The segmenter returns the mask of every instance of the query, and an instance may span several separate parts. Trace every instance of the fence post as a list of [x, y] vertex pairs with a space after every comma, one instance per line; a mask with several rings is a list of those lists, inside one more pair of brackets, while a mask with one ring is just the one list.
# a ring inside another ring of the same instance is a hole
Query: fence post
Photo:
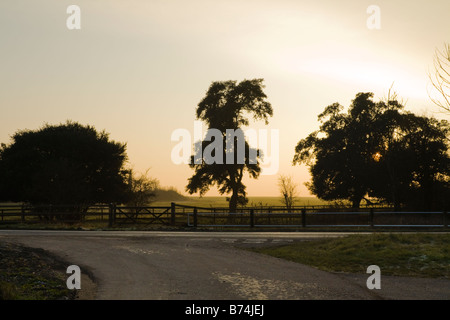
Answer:
[[109, 205], [108, 223], [108, 227], [112, 227], [114, 223], [114, 206], [111, 202]]
[[250, 227], [253, 228], [254, 226], [254, 209], [251, 209], [250, 212]]
[[22, 203], [21, 210], [21, 222], [24, 223], [25, 221], [25, 209], [23, 204]]
[[171, 202], [171, 225], [175, 225], [175, 203], [173, 202]]
[[302, 209], [301, 211], [302, 223], [302, 227], [306, 227], [306, 209]]
[[194, 228], [197, 228], [198, 222], [197, 208], [194, 208], [193, 212]]
[[447, 215], [447, 211], [444, 211], [443, 214], [443, 224], [444, 228], [448, 228], [448, 222]]
[[369, 215], [369, 221], [370, 227], [372, 227], [373, 229], [374, 225], [374, 209], [372, 208], [370, 208]]

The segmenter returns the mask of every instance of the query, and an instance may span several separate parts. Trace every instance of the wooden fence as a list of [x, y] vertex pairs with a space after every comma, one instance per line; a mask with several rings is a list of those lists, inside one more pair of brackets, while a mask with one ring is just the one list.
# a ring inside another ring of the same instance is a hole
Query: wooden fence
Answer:
[[446, 211], [440, 212], [409, 212], [402, 211], [394, 212], [391, 208], [375, 207], [368, 207], [362, 208], [357, 211], [347, 208], [339, 208], [327, 206], [302, 206], [292, 207], [289, 211], [284, 207], [249, 207], [241, 208], [230, 214], [228, 208], [213, 208], [188, 206], [172, 203], [171, 206], [157, 206], [135, 207], [114, 205], [76, 206], [33, 206], [18, 204], [0, 206], [0, 224], [27, 223], [94, 223], [106, 225], [110, 227], [129, 225], [147, 226], [152, 225], [181, 226], [194, 228], [229, 227], [264, 228], [293, 228], [342, 227], [349, 228], [356, 227], [365, 228], [388, 227], [435, 228], [448, 228], [449, 215]]

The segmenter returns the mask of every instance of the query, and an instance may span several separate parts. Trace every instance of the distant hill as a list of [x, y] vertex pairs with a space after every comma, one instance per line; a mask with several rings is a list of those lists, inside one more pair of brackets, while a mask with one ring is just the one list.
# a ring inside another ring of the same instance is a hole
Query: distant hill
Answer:
[[152, 200], [155, 201], [159, 201], [157, 202], [166, 201], [184, 201], [188, 199], [188, 198], [179, 193], [179, 191], [172, 187], [168, 187], [170, 188], [162, 188], [155, 191], [156, 197]]

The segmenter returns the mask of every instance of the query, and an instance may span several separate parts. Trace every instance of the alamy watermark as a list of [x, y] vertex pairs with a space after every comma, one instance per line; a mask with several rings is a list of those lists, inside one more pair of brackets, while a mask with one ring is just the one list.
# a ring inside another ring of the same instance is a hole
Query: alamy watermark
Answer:
[[[212, 128], [208, 129], [205, 135], [201, 121], [194, 121], [194, 129], [193, 136], [189, 130], [180, 128], [173, 131], [171, 137], [171, 142], [179, 142], [172, 148], [171, 159], [174, 164], [199, 164], [203, 163], [208, 164], [257, 164], [260, 158], [261, 175], [272, 175], [277, 174], [279, 167], [279, 129], [248, 129], [244, 130], [240, 129], [227, 129], [224, 136], [222, 131]], [[246, 140], [250, 147], [246, 149]], [[194, 144], [194, 152], [191, 151]]]
[[[77, 30], [81, 29], [81, 8], [77, 5], [69, 5], [66, 10], [66, 13], [70, 15], [66, 20], [66, 25], [69, 30]], [[370, 15], [366, 21], [366, 25], [368, 29], [373, 30], [381, 30], [381, 8], [377, 5], [371, 5], [366, 8], [366, 13]]]
[[77, 5], [71, 5], [67, 7], [66, 12], [66, 13], [70, 15], [66, 20], [66, 27], [70, 30], [77, 30], [81, 29], [81, 10], [79, 6]]
[[366, 282], [366, 284], [367, 288], [371, 290], [376, 289], [381, 289], [381, 272], [379, 266], [375, 265], [371, 265], [367, 268], [366, 273], [372, 274], [368, 278]]
[[71, 290], [75, 289], [80, 290], [81, 288], [81, 271], [79, 266], [75, 265], [71, 265], [67, 268], [66, 272], [67, 274], [71, 274], [68, 278], [66, 282], [66, 284], [67, 288]]
[[366, 25], [369, 30], [380, 30], [381, 28], [381, 10], [379, 6], [375, 5], [371, 5], [367, 8], [366, 13], [371, 15], [367, 18]]

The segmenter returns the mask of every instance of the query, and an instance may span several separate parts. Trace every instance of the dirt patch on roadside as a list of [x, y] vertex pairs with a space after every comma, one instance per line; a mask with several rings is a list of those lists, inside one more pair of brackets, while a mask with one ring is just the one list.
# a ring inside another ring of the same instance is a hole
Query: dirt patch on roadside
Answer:
[[11, 300], [86, 300], [95, 299], [97, 287], [92, 275], [82, 273], [81, 278], [82, 290], [68, 290], [66, 284], [67, 279], [70, 275], [65, 273], [69, 264], [59, 257], [43, 249], [27, 247], [16, 243], [0, 241], [0, 291], [0, 298]]

